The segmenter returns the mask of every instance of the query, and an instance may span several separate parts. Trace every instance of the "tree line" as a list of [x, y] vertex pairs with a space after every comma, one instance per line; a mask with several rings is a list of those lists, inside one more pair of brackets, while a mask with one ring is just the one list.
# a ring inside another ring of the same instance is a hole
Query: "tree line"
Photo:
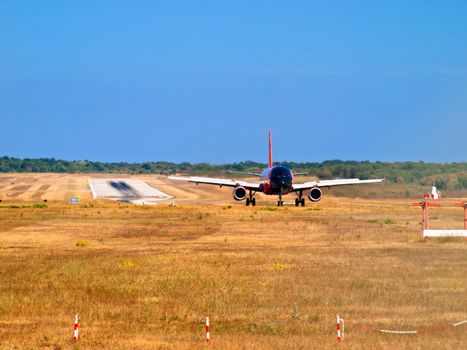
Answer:
[[[431, 181], [435, 181], [439, 189], [445, 189], [449, 186], [458, 189], [467, 189], [467, 162], [439, 163], [411, 162], [384, 162], [330, 160], [322, 162], [285, 162], [279, 163], [288, 167], [294, 171], [322, 179], [343, 178], [377, 178], [384, 177], [387, 181], [397, 183], [419, 183], [425, 185]], [[0, 158], [0, 172], [67, 173], [119, 173], [142, 174], [161, 174], [165, 175], [176, 174], [203, 175], [224, 175], [230, 172], [257, 172], [266, 167], [268, 164], [249, 161], [228, 164], [192, 163], [187, 162], [177, 163], [162, 161], [138, 163], [116, 162], [99, 162], [83, 160], [70, 161], [51, 158], [23, 159], [5, 156]]]

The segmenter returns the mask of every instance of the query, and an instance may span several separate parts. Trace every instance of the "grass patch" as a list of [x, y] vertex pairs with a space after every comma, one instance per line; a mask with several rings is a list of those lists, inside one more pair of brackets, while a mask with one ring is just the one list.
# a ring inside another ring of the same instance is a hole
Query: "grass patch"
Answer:
[[[83, 338], [80, 347], [120, 350], [161, 348], [186, 350], [199, 347], [203, 338], [201, 317], [210, 316], [216, 341], [210, 344], [227, 350], [253, 348], [258, 350], [335, 349], [335, 338], [330, 325], [337, 313], [365, 322], [362, 317], [381, 327], [397, 327], [400, 319], [414, 320], [417, 325], [452, 322], [467, 309], [466, 288], [465, 240], [451, 239], [420, 239], [418, 222], [419, 210], [408, 211], [406, 204], [387, 206], [388, 202], [355, 201], [350, 208], [340, 206], [338, 201], [331, 198], [319, 204], [324, 212], [313, 215], [300, 208], [249, 208], [235, 205], [223, 211], [224, 202], [218, 205], [190, 205], [143, 207], [96, 201], [98, 208], [90, 209], [57, 202], [42, 210], [0, 210], [0, 223], [5, 234], [0, 235], [1, 288], [0, 303], [2, 342], [18, 349], [73, 348], [73, 341], [63, 336], [75, 313], [83, 315]], [[467, 338], [460, 328], [450, 338], [443, 333], [401, 338], [354, 332], [351, 339], [362, 348], [387, 350], [397, 348], [457, 348]], [[458, 210], [446, 210], [442, 217], [450, 227], [461, 224]], [[389, 217], [402, 225], [383, 225], [384, 219]], [[429, 315], [421, 316], [420, 311], [426, 309], [427, 300], [430, 304]], [[368, 224], [376, 215], [380, 217], [378, 225]], [[36, 315], [47, 315], [43, 323]], [[394, 233], [402, 227], [403, 233]]]
[[75, 242], [75, 246], [80, 247], [85, 247], [89, 246], [89, 242], [86, 240], [79, 240]]
[[278, 208], [277, 207], [273, 207], [267, 206], [268, 207], [261, 208], [261, 210], [266, 211], [270, 211], [272, 212], [277, 211]]
[[18, 209], [37, 208], [43, 208], [41, 209], [48, 208], [48, 207], [47, 203], [35, 203], [35, 204], [31, 206], [29, 205], [21, 205], [23, 206], [15, 205], [4, 205], [0, 206], [0, 208], [7, 209]]
[[136, 265], [136, 264], [133, 260], [129, 259], [123, 259], [125, 260], [121, 260], [118, 264], [118, 267], [121, 269], [131, 269], [135, 267]]
[[47, 203], [35, 203], [33, 206], [33, 208], [37, 208], [41, 209], [48, 208], [48, 207]]
[[460, 237], [452, 236], [451, 237], [447, 236], [445, 237], [439, 237], [435, 238], [438, 242], [443, 243], [460, 243], [465, 242], [465, 238], [464, 237]]
[[390, 225], [392, 224], [396, 224], [396, 221], [391, 219], [386, 219], [384, 222], [384, 224]]
[[269, 270], [272, 271], [276, 272], [285, 270], [289, 268], [288, 265], [278, 262], [276, 262], [271, 266]]

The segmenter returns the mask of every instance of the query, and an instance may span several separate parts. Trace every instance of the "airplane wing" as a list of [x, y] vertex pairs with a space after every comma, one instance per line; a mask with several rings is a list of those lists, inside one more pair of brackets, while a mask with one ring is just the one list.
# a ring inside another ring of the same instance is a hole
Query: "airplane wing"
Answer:
[[254, 176], [260, 177], [262, 175], [259, 173], [247, 172], [237, 171], [233, 171], [229, 170], [228, 172], [234, 174], [240, 174]]
[[327, 187], [348, 185], [361, 184], [376, 183], [383, 182], [385, 179], [377, 179], [361, 180], [357, 178], [352, 179], [347, 179], [325, 180], [308, 182], [301, 184], [294, 184], [292, 190], [293, 191], [300, 191], [309, 189], [315, 187]]
[[253, 190], [258, 191], [260, 190], [260, 183], [255, 183], [243, 181], [236, 180], [222, 179], [216, 178], [196, 177], [192, 176], [188, 177], [169, 176], [168, 178], [174, 180], [184, 181], [191, 182], [198, 184], [198, 183], [222, 186], [233, 187], [242, 186], [249, 190]]

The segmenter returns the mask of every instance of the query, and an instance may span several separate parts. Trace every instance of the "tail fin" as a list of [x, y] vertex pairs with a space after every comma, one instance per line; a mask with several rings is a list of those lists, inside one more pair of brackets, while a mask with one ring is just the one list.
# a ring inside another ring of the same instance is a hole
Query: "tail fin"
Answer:
[[269, 131], [269, 168], [272, 168], [273, 164], [272, 155], [272, 140], [271, 131]]

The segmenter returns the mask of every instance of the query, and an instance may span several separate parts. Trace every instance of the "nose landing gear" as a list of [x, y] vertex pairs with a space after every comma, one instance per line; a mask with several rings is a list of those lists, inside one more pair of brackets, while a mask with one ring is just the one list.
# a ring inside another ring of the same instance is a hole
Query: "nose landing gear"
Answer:
[[283, 206], [282, 195], [283, 192], [282, 187], [279, 193], [278, 207], [279, 206]]

